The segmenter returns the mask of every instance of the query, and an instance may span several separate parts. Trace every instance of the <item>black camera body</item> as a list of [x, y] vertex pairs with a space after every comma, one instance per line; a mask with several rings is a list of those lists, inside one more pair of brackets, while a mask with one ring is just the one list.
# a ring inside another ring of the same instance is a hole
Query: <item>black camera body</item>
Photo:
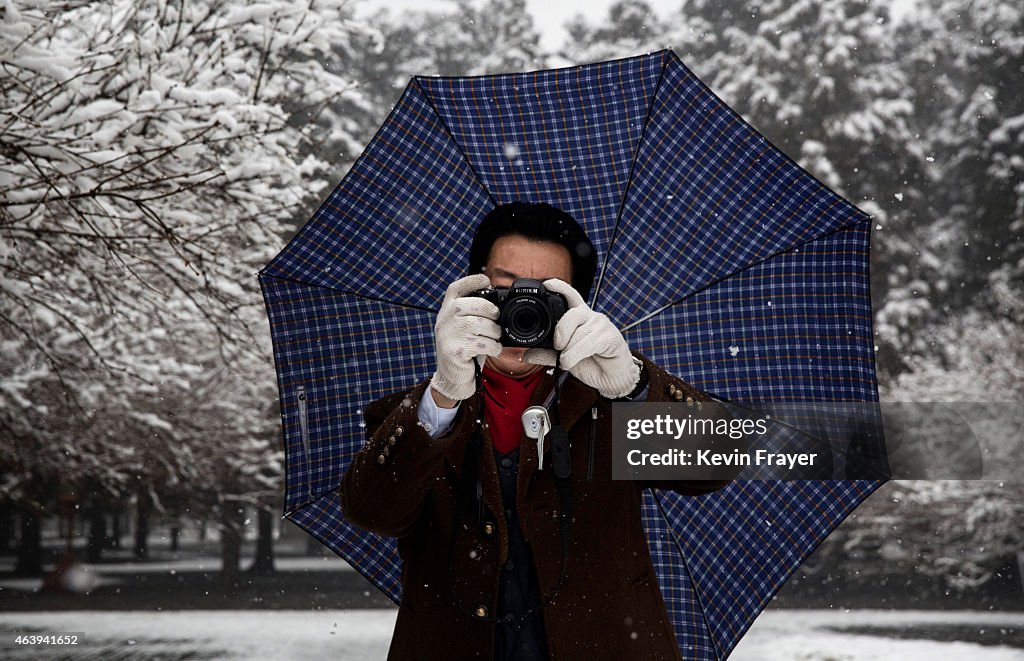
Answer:
[[527, 278], [515, 279], [511, 287], [489, 287], [469, 294], [491, 301], [498, 307], [500, 312], [498, 323], [502, 330], [500, 344], [507, 347], [522, 347], [553, 348], [553, 335], [556, 324], [569, 308], [565, 297], [558, 293], [547, 291], [541, 281]]

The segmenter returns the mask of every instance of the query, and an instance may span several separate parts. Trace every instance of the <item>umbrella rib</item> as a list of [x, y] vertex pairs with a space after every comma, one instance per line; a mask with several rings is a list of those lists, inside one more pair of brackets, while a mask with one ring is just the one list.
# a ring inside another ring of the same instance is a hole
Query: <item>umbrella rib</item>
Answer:
[[436, 313], [438, 309], [376, 297], [369, 296], [320, 284], [315, 284], [292, 278], [282, 277], [261, 273], [262, 277], [271, 278], [280, 281], [293, 283], [309, 287], [324, 289], [336, 293], [367, 301], [399, 307], [405, 309], [416, 310], [431, 313]]
[[[392, 107], [384, 121], [377, 129], [367, 145], [375, 143], [379, 137], [384, 134], [384, 129], [399, 112], [409, 91], [408, 87], [403, 92], [399, 99]], [[257, 272], [257, 276], [264, 276], [270, 268], [272, 268], [281, 256], [290, 252], [293, 245], [297, 245], [305, 225], [295, 231], [280, 252], [267, 264]], [[368, 158], [366, 149], [364, 149], [352, 164], [334, 189], [336, 193], [352, 172], [358, 171], [358, 167], [364, 160]], [[327, 204], [331, 196], [327, 197], [320, 205], [317, 211], [310, 220], [315, 219]]]
[[633, 182], [634, 172], [641, 148], [644, 142], [651, 114], [657, 99], [668, 64], [668, 56], [669, 50], [662, 50], [662, 68], [643, 122], [643, 126], [632, 159], [626, 184], [616, 214], [615, 222], [605, 255], [606, 257], [603, 263], [594, 288], [593, 303], [591, 307], [596, 309], [605, 274], [620, 226], [626, 201]]
[[[717, 659], [723, 658], [717, 642], [714, 638], [708, 620], [702, 601], [702, 596], [698, 588], [688, 567], [686, 556], [681, 546], [672, 526], [668, 526], [672, 541], [678, 552], [683, 564], [683, 568], [690, 580], [691, 585], [695, 595], [695, 600], [698, 607], [711, 643], [714, 649]], [[664, 520], [668, 522], [668, 516], [662, 503], [660, 493], [653, 493], [655, 502]]]
[[429, 94], [424, 90], [419, 81], [420, 76], [415, 76], [414, 81], [418, 90], [434, 112], [440, 125], [443, 127], [445, 132], [462, 157], [468, 170], [473, 173], [476, 182], [485, 193], [493, 206], [498, 206], [498, 203], [493, 196], [490, 190], [485, 186], [482, 178], [470, 160], [459, 141], [455, 139], [454, 135], [435, 105], [433, 100]]
[[622, 326], [621, 331], [625, 332], [658, 315], [665, 310], [681, 303], [694, 296], [699, 294], [733, 276], [776, 257], [794, 250], [814, 241], [826, 238], [832, 235], [871, 221], [871, 216], [865, 216], [863, 219], [837, 227], [823, 234], [806, 239], [806, 240], [770, 254], [759, 260], [745, 265], [741, 268], [723, 275], [688, 293], [684, 296], [668, 303], [637, 319]]

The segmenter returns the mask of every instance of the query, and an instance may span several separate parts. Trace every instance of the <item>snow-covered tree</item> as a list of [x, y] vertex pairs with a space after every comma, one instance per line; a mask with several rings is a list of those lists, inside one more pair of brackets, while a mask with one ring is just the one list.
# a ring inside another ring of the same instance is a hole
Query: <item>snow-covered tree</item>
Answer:
[[279, 436], [271, 423], [276, 392], [265, 317], [254, 274], [280, 247], [285, 221], [327, 182], [316, 179], [328, 167], [315, 146], [323, 141], [356, 144], [355, 127], [335, 119], [342, 108], [364, 104], [336, 55], [347, 42], [374, 34], [352, 21], [348, 3], [338, 0], [176, 3], [120, 0], [109, 2], [7, 2], [0, 9], [0, 275], [0, 495], [26, 504], [45, 505], [56, 482], [78, 482], [108, 493], [131, 493], [137, 483], [158, 494], [225, 485], [234, 495], [258, 499], [280, 473]]
[[828, 540], [825, 552], [841, 549], [854, 557], [863, 554], [863, 561], [847, 561], [847, 568], [860, 573], [865, 577], [898, 568], [899, 573], [914, 573], [938, 577], [946, 587], [955, 590], [966, 590], [978, 587], [992, 579], [997, 571], [1014, 564], [1016, 554], [1024, 545], [1024, 529], [1020, 525], [1024, 512], [1024, 487], [1010, 482], [942, 480], [893, 482], [886, 485], [868, 501]]
[[1024, 187], [1020, 183], [1024, 175], [1024, 99], [1020, 93], [1024, 73], [1024, 6], [1005, 0], [981, 0], [967, 4], [945, 0], [927, 0], [921, 4], [920, 19], [914, 23], [915, 47], [909, 61], [920, 71], [931, 70], [932, 75], [919, 78], [918, 85], [931, 94], [933, 130], [937, 164], [944, 180], [941, 199], [956, 220], [961, 261], [966, 265], [962, 286], [956, 288], [957, 297], [969, 301], [990, 288], [989, 274], [1006, 265], [1016, 275], [1024, 275], [1020, 261], [1024, 253]]
[[663, 39], [666, 27], [660, 20], [649, 3], [643, 1], [619, 0], [611, 5], [602, 21], [594, 22], [580, 13], [573, 17], [566, 26], [568, 38], [559, 55], [573, 62], [581, 64], [631, 56], [672, 46]]
[[[925, 269], [912, 269], [921, 262], [888, 265], [893, 273], [906, 272], [902, 287], [892, 288], [880, 313], [880, 332], [894, 337], [894, 344], [901, 347], [906, 374], [899, 381], [902, 394], [919, 393], [926, 381], [945, 391], [971, 392], [977, 399], [1020, 399], [1012, 374], [1021, 372], [1024, 357], [1017, 348], [1024, 344], [1024, 315], [1019, 294], [1024, 272], [1024, 200], [1023, 190], [1024, 101], [1019, 93], [1024, 56], [1024, 10], [1016, 3], [994, 0], [965, 3], [931, 0], [923, 3], [896, 36], [913, 96], [916, 122], [928, 155], [931, 182], [918, 206], [920, 216], [931, 221], [918, 233], [919, 245], [931, 249], [936, 259]], [[919, 314], [925, 298], [933, 313]]]
[[547, 64], [540, 45], [540, 38], [524, 0], [458, 0], [450, 5], [435, 8], [392, 13], [389, 9], [378, 12], [370, 21], [383, 34], [383, 49], [374, 57], [361, 59], [357, 63], [360, 78], [366, 82], [366, 90], [377, 106], [380, 121], [384, 118], [413, 75], [477, 75], [543, 69]]

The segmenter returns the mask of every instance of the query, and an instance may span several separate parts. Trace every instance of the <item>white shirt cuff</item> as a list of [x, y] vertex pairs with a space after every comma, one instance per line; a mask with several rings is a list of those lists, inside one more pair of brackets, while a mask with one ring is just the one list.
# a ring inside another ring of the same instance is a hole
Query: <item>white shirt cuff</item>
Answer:
[[453, 408], [439, 408], [431, 395], [429, 385], [425, 390], [418, 409], [418, 419], [431, 438], [439, 438], [449, 432], [459, 409], [460, 402]]

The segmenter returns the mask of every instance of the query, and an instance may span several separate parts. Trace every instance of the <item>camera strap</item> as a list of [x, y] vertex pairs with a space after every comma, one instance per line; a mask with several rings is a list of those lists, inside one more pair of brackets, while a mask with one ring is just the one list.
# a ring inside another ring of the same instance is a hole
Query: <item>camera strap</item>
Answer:
[[570, 447], [567, 432], [561, 424], [559, 407], [561, 387], [564, 380], [568, 377], [569, 373], [556, 367], [557, 376], [554, 387], [543, 405], [548, 409], [552, 422], [552, 426], [549, 435], [551, 440], [552, 462], [557, 482], [568, 479], [571, 475], [571, 459], [569, 451]]

